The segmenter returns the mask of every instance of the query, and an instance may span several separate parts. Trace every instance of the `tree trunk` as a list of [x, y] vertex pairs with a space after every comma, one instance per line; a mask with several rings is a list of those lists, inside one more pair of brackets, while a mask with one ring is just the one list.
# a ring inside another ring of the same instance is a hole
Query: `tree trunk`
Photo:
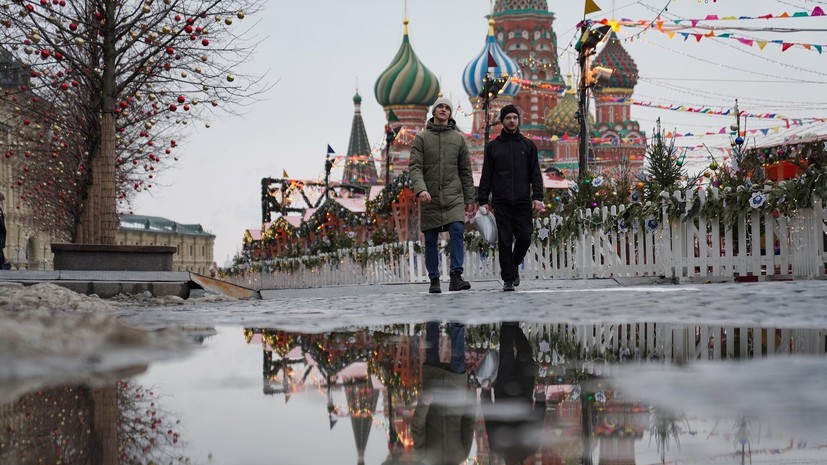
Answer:
[[119, 222], [116, 209], [115, 187], [116, 129], [116, 63], [115, 22], [117, 2], [107, 2], [104, 14], [102, 45], [103, 57], [103, 70], [101, 82], [102, 86], [101, 90], [100, 145], [91, 155], [90, 169], [91, 181], [87, 197], [83, 205], [83, 210], [77, 236], [79, 243], [104, 244], [114, 244]]

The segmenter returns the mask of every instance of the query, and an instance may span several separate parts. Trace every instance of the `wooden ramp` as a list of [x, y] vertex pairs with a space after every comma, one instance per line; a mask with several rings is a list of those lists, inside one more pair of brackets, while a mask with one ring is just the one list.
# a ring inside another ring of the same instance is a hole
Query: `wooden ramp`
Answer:
[[261, 299], [260, 293], [256, 290], [237, 285], [229, 282], [192, 272], [190, 272], [190, 280], [205, 290], [226, 296], [238, 299]]

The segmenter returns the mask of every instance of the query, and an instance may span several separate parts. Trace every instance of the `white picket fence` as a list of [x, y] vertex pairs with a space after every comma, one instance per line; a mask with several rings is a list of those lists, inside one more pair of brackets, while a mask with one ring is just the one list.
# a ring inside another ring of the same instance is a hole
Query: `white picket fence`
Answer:
[[[731, 278], [735, 276], [767, 276], [819, 278], [825, 277], [827, 224], [827, 212], [822, 200], [815, 198], [811, 208], [798, 210], [790, 217], [762, 214], [757, 210], [741, 215], [732, 227], [725, 227], [722, 218], [681, 220], [669, 220], [665, 208], [654, 230], [643, 224], [634, 224], [626, 231], [597, 228], [584, 231], [569, 242], [558, 244], [534, 242], [522, 264], [521, 277], [543, 279], [610, 278], [657, 276], [672, 278]], [[322, 265], [304, 266], [302, 259], [280, 259], [282, 265], [291, 264], [291, 271], [270, 271], [278, 268], [264, 262], [260, 271], [250, 271], [225, 278], [230, 281], [258, 289], [325, 287], [337, 285], [424, 282], [428, 280], [424, 264], [424, 255], [415, 243], [409, 242], [389, 248], [375, 247], [367, 249], [371, 253], [385, 252], [385, 258], [364, 263], [348, 256], [323, 255], [314, 257], [326, 259]], [[496, 248], [482, 253], [466, 250], [464, 261], [464, 278], [473, 280], [500, 279]], [[589, 210], [579, 213], [601, 225], [623, 211], [623, 206]], [[448, 278], [448, 258], [441, 254], [442, 279]], [[701, 205], [706, 202], [706, 192], [699, 191]], [[686, 206], [690, 208], [693, 198], [687, 198]]]
[[[604, 323], [578, 325], [529, 323], [523, 327], [530, 334], [561, 336], [580, 344], [580, 353], [574, 354], [576, 359], [585, 361], [618, 358], [629, 360], [666, 360], [686, 362], [697, 360], [711, 360], [752, 358], [790, 354], [823, 356], [827, 351], [827, 329], [810, 328], [799, 329], [753, 326], [731, 326], [644, 322], [634, 323]], [[565, 357], [554, 352], [538, 355], [551, 362], [563, 362]]]

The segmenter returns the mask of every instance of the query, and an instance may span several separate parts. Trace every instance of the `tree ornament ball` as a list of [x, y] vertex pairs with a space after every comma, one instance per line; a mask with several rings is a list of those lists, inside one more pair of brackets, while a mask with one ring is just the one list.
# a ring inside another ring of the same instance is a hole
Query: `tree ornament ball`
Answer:
[[583, 183], [587, 185], [591, 184], [591, 180], [587, 179], [585, 179]]
[[644, 183], [642, 181], [638, 181], [636, 185], [638, 189], [643, 189], [644, 187]]
[[714, 171], [718, 169], [718, 166], [717, 162], [714, 161], [710, 163], [709, 168]]
[[677, 166], [680, 167], [683, 165], [683, 161], [681, 160], [677, 160], [676, 163]]
[[233, 82], [235, 80], [235, 76], [231, 74], [226, 77], [226, 78], [228, 82]]
[[711, 176], [711, 172], [709, 170], [705, 170], [707, 171], [704, 171], [703, 176], [706, 178], [710, 178]]
[[740, 146], [741, 145], [744, 143], [744, 138], [739, 135], [739, 136], [736, 137], [735, 142], [736, 144]]

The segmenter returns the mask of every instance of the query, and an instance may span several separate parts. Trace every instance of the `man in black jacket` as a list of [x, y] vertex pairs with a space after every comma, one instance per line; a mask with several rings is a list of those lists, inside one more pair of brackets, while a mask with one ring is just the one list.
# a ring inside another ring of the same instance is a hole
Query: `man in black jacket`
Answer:
[[530, 245], [532, 229], [532, 211], [545, 211], [543, 200], [543, 184], [536, 145], [520, 133], [519, 128], [520, 117], [517, 108], [512, 105], [507, 105], [499, 112], [503, 128], [499, 136], [489, 143], [485, 150], [483, 167], [478, 192], [478, 201], [480, 206], [489, 205], [489, 209], [494, 212], [498, 231], [498, 252], [504, 291], [514, 291], [514, 287], [519, 285], [520, 281], [517, 267], [523, 260]]

